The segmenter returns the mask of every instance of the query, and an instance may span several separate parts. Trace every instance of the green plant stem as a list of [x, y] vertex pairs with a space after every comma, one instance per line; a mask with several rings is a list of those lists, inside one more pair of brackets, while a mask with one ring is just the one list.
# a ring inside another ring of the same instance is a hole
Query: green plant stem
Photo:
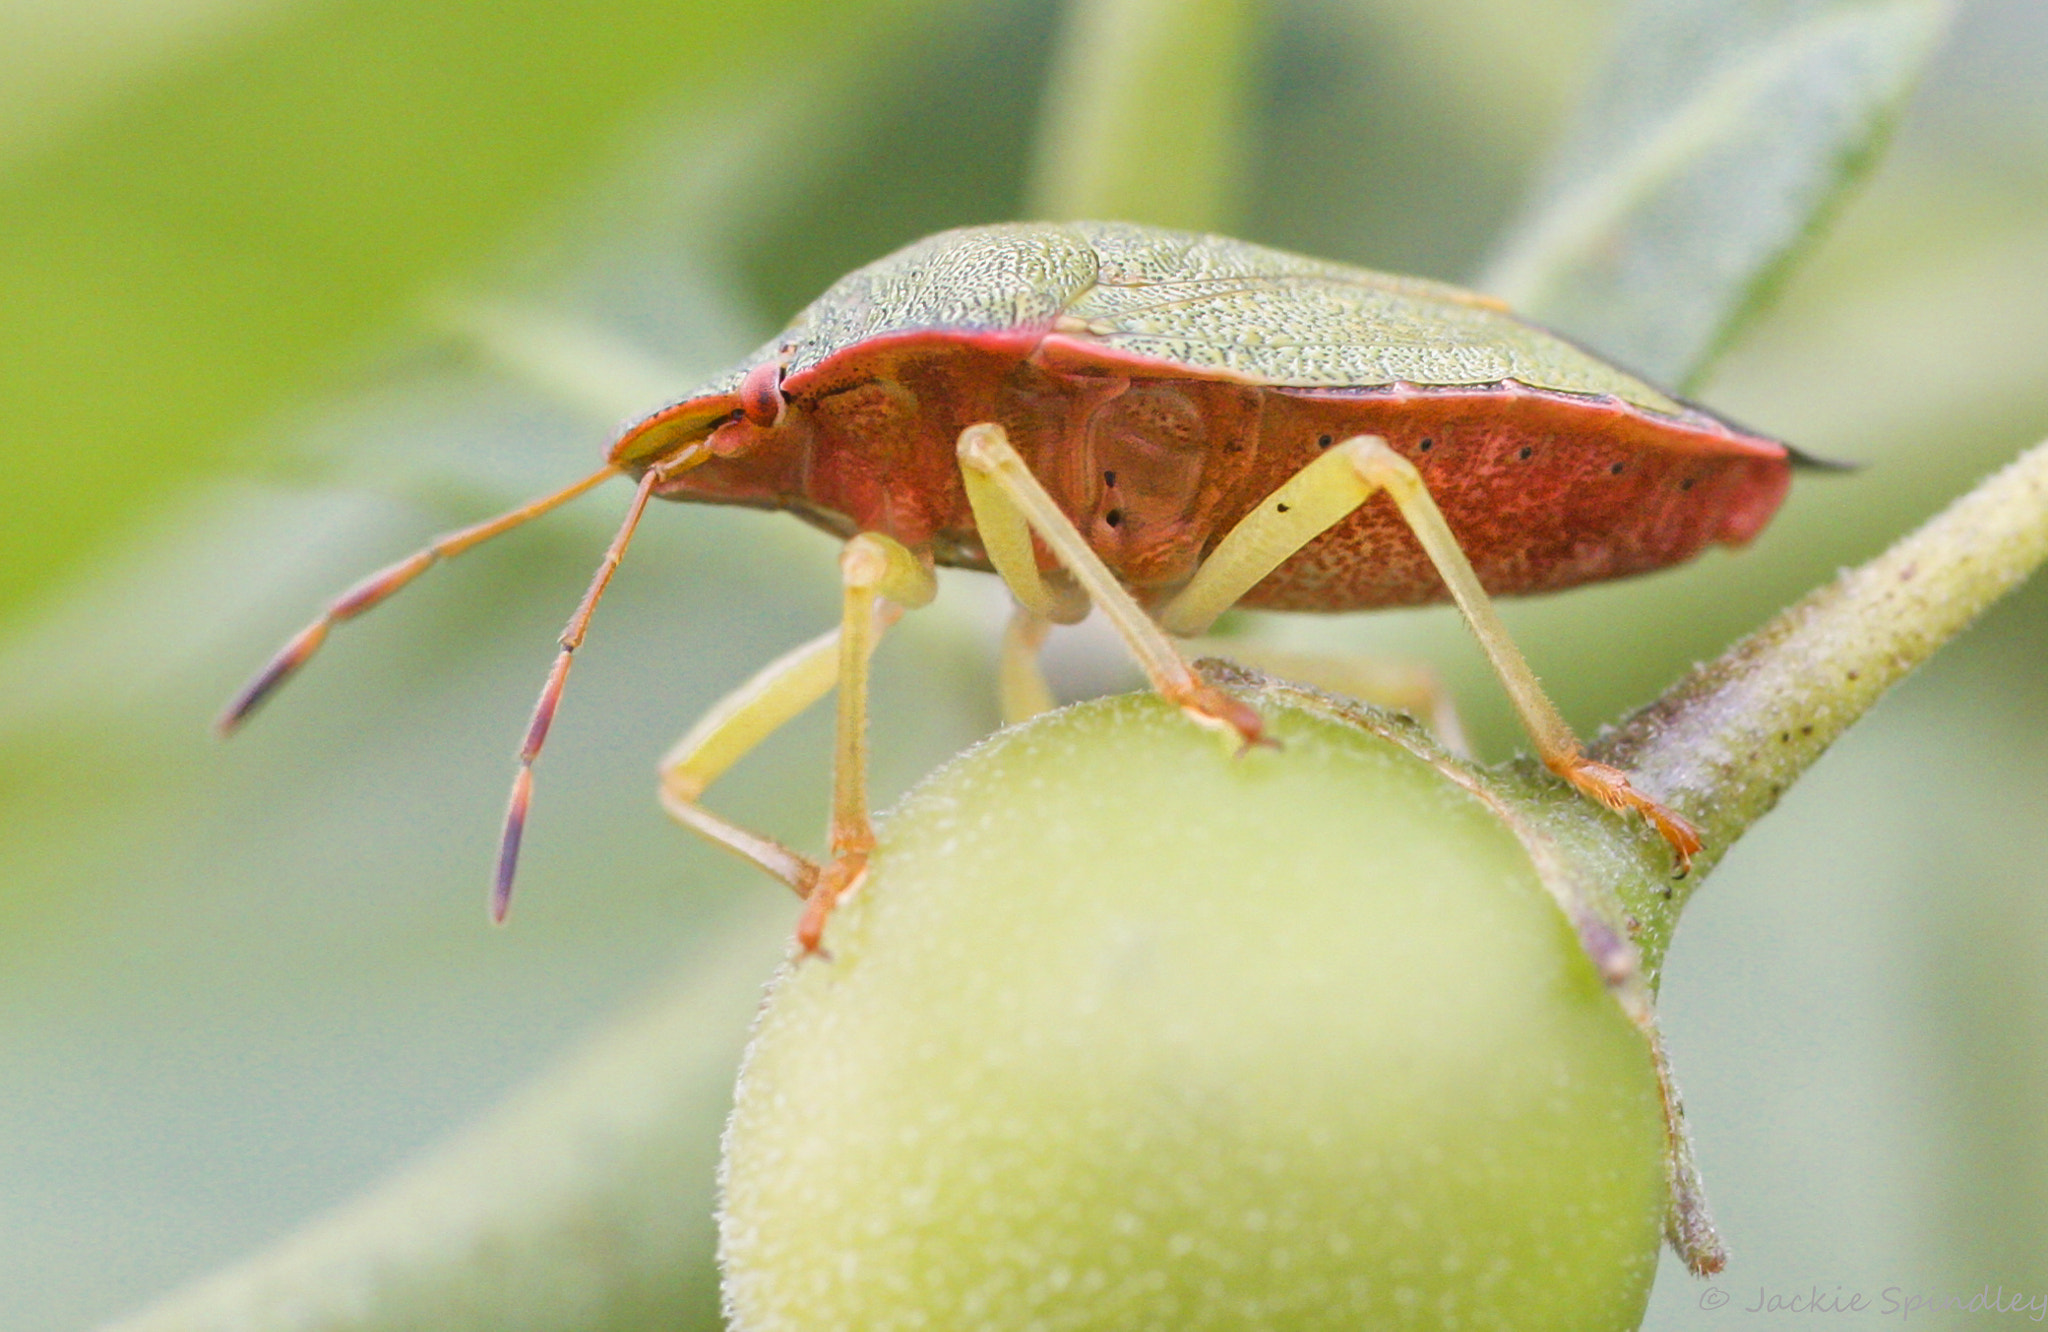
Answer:
[[1026, 206], [1029, 215], [1050, 220], [1101, 218], [1201, 229], [1216, 229], [1228, 220], [1230, 184], [1238, 177], [1254, 10], [1245, 0], [1069, 0], [1055, 66], [1040, 115], [1039, 138]]
[[1816, 759], [1886, 691], [2048, 559], [2048, 442], [2037, 445], [1885, 552], [1803, 599], [1717, 659], [1699, 667], [1591, 747], [1592, 756], [1627, 769], [1699, 826], [1708, 847], [1688, 880], [1680, 881], [1643, 924], [1648, 935], [1666, 939], [1692, 886]]

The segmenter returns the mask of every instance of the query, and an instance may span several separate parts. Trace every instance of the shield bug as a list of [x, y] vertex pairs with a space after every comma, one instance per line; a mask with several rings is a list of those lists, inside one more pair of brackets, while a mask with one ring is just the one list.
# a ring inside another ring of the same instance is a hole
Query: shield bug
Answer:
[[[558, 492], [445, 538], [357, 584], [290, 642], [226, 710], [230, 730], [317, 649], [331, 626], [374, 605], [435, 563], [568, 501], [616, 473], [638, 483], [627, 515], [565, 631], [521, 750], [492, 904], [503, 917], [538, 755], [592, 613], [650, 498], [783, 508], [844, 539], [840, 627], [776, 660], [714, 709], [663, 761], [660, 798], [674, 817], [788, 884], [807, 900], [798, 938], [815, 951], [832, 905], [861, 881], [872, 840], [864, 781], [868, 660], [879, 635], [900, 612], [931, 600], [936, 564], [995, 571], [1019, 603], [1002, 662], [1013, 713], [1042, 697], [1033, 654], [1048, 626], [1102, 608], [1158, 690], [1194, 720], [1249, 745], [1262, 737], [1257, 713], [1193, 673], [1170, 636], [1198, 634], [1229, 606], [1332, 612], [1454, 599], [1474, 630], [1548, 767], [1594, 801], [1645, 816], [1671, 845], [1681, 873], [1700, 843], [1693, 829], [1610, 767], [1589, 761], [1501, 626], [1490, 599], [1652, 570], [1755, 535], [1782, 501], [1796, 454], [1667, 394], [1472, 292], [1294, 256], [1237, 241], [1120, 223], [968, 227], [924, 239], [841, 279], [754, 355], [619, 434], [602, 469]], [[829, 859], [820, 863], [723, 820], [699, 802], [709, 783], [764, 736], [836, 686], [838, 715]]]

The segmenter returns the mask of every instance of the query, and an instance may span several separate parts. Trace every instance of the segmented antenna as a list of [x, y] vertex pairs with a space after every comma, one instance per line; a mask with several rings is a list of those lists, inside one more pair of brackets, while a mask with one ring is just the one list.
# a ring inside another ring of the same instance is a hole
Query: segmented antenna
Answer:
[[545, 742], [567, 678], [573, 655], [583, 642], [594, 610], [619, 564], [655, 487], [675, 470], [650, 466], [641, 478], [632, 503], [582, 599], [559, 638], [560, 650], [541, 691], [520, 754], [520, 765], [514, 780], [504, 827], [491, 902], [491, 919], [502, 924], [508, 910], [532, 788], [532, 768]]
[[215, 724], [223, 737], [231, 733], [312, 656], [336, 623], [353, 618], [384, 600], [429, 568], [495, 536], [538, 517], [594, 488], [617, 473], [617, 466], [609, 465], [569, 486], [486, 521], [436, 538], [427, 547], [365, 578], [338, 597], [318, 618], [292, 638], [228, 705]]

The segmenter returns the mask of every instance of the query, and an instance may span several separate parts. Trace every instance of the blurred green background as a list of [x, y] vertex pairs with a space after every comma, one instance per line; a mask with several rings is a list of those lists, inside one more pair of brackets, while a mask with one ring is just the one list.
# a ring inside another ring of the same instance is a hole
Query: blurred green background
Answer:
[[[80, 0], [0, 7], [0, 654], [0, 1327], [86, 1327], [276, 1238], [434, 1146], [641, 994], [684, 981], [703, 1007], [701, 1195], [704, 1261], [682, 1279], [714, 1325], [707, 1201], [731, 1058], [794, 918], [793, 901], [663, 819], [652, 799], [654, 760], [712, 699], [836, 614], [831, 542], [784, 518], [711, 510], [654, 512], [597, 620], [545, 758], [511, 927], [487, 928], [483, 901], [511, 760], [558, 631], [625, 500], [609, 490], [437, 573], [337, 641], [233, 746], [208, 732], [219, 702], [329, 594], [426, 537], [587, 472], [612, 426], [742, 353], [837, 274], [932, 229], [1021, 215], [1057, 22], [1051, 0], [863, 0], [587, 5]], [[2048, 586], [2038, 578], [1884, 704], [1732, 855], [1696, 904], [1667, 968], [1666, 1022], [1719, 1221], [1735, 1252], [1728, 1319], [1764, 1290], [2048, 1291]], [[1700, 394], [1734, 418], [1865, 470], [1803, 479], [1780, 520], [1751, 550], [1650, 579], [1507, 608], [1509, 624], [1577, 724], [1611, 719], [1842, 565], [1862, 559], [2048, 429], [2048, 10], [2032, 0], [1968, 4], [1885, 162]], [[1273, 0], [1247, 87], [1224, 229], [1261, 241], [1387, 269], [1469, 278], [1598, 61], [1617, 6], [1592, 0]], [[884, 799], [994, 723], [989, 670], [1002, 603], [990, 580], [955, 574], [881, 654], [876, 793]], [[1426, 657], [1442, 666], [1489, 753], [1518, 742], [1505, 702], [1454, 619], [1432, 612], [1259, 623], [1275, 639]], [[814, 846], [824, 817], [826, 729], [814, 717], [733, 773], [713, 803], [751, 824]], [[1125, 679], [1085, 630], [1054, 652], [1070, 690]], [[1648, 1326], [1699, 1326], [1698, 1285], [1668, 1267]]]

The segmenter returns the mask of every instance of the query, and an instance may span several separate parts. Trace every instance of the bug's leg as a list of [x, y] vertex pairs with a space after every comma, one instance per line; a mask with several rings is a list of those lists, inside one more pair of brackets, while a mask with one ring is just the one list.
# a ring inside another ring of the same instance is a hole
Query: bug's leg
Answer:
[[1470, 758], [1472, 751], [1450, 691], [1432, 668], [1418, 661], [1390, 660], [1357, 654], [1296, 652], [1238, 638], [1204, 638], [1184, 644], [1190, 657], [1223, 657], [1269, 675], [1408, 713], [1422, 720], [1443, 747], [1459, 757]]
[[[900, 543], [872, 533], [853, 537], [842, 554], [843, 613], [841, 626], [784, 654], [714, 706], [668, 753], [661, 764], [660, 797], [665, 809], [680, 822], [785, 883], [809, 903], [798, 930], [805, 951], [815, 951], [831, 907], [857, 885], [874, 838], [865, 801], [867, 666], [882, 630], [900, 616], [902, 608], [929, 603], [937, 587], [931, 571]], [[840, 689], [831, 834], [832, 861], [824, 867], [778, 843], [748, 831], [703, 808], [700, 797], [732, 764], [836, 686]]]
[[1005, 630], [1000, 657], [998, 687], [1001, 714], [1005, 724], [1014, 725], [1054, 708], [1057, 704], [1038, 661], [1038, 656], [1053, 623], [1019, 602]]
[[863, 533], [849, 540], [841, 555], [843, 602], [835, 683], [838, 691], [832, 807], [828, 840], [832, 858], [821, 870], [798, 926], [797, 940], [806, 953], [818, 952], [827, 919], [836, 904], [861, 886], [874, 840], [867, 795], [867, 714], [871, 657], [884, 628], [904, 610], [928, 605], [937, 592], [932, 568], [902, 544], [877, 533]]
[[1196, 635], [1281, 563], [1381, 490], [1390, 496], [1443, 579], [1509, 695], [1545, 764], [1586, 796], [1615, 811], [1634, 810], [1648, 819], [1675, 851], [1681, 875], [1702, 845], [1692, 825], [1633, 788], [1622, 771], [1589, 759], [1514, 644], [1415, 467], [1377, 436], [1356, 436], [1327, 451], [1296, 473], [1235, 526], [1161, 615], [1161, 623], [1173, 634]]
[[493, 518], [436, 538], [426, 547], [366, 577], [334, 600], [314, 621], [294, 636], [229, 704], [216, 723], [218, 731], [229, 734], [314, 654], [335, 624], [361, 614], [398, 591], [430, 567], [569, 502], [617, 474], [617, 468], [609, 465], [576, 483]]
[[1245, 747], [1261, 741], [1264, 726], [1254, 710], [1200, 679], [1161, 630], [1116, 579], [1024, 463], [999, 425], [979, 423], [964, 430], [957, 445], [963, 476], [978, 531], [991, 562], [1024, 607], [1052, 620], [1059, 618], [1055, 597], [1040, 574], [1031, 538], [1034, 531], [1113, 624], [1156, 690], [1203, 726], [1227, 732]]
[[820, 873], [818, 864], [779, 843], [746, 830], [703, 807], [699, 801], [715, 780], [760, 742], [830, 691], [838, 678], [840, 632], [837, 628], [780, 656], [715, 705], [667, 754], [661, 762], [659, 796], [664, 809], [682, 824], [788, 885], [801, 897], [809, 897]]

